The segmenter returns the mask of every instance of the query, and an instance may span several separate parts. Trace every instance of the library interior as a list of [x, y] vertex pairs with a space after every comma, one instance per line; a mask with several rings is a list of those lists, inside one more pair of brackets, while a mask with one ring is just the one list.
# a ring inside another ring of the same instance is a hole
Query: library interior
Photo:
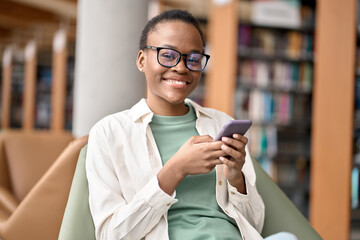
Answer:
[[23, 239], [95, 239], [93, 225], [86, 198], [78, 199], [86, 193], [87, 183], [85, 173], [78, 170], [84, 162], [89, 131], [94, 124], [107, 115], [127, 109], [146, 96], [146, 84], [143, 75], [135, 65], [141, 31], [148, 20], [166, 10], [175, 9], [186, 10], [196, 17], [206, 37], [205, 52], [211, 57], [198, 85], [188, 98], [201, 105], [222, 111], [237, 119], [249, 119], [253, 122], [248, 134], [248, 148], [252, 158], [257, 176], [257, 186], [265, 204], [265, 222], [262, 237], [281, 231], [295, 232], [299, 240], [324, 239], [360, 239], [360, 0], [146, 0], [114, 0], [102, 1], [68, 0], [0, 0], [0, 240]]

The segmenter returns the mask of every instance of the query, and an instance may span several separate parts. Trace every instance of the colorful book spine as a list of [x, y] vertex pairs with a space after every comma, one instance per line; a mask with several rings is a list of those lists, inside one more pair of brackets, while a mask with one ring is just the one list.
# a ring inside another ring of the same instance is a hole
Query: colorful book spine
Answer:
[[252, 28], [251, 25], [244, 24], [240, 24], [239, 28], [238, 43], [240, 54], [258, 54], [263, 56], [276, 57], [282, 57], [294, 60], [304, 60], [312, 58], [313, 46], [313, 34], [300, 32], [295, 30], [287, 31], [281, 31], [262, 27]]
[[306, 62], [287, 62], [275, 60], [276, 61], [269, 61], [249, 59], [245, 59], [239, 62], [238, 73], [238, 78], [241, 84], [253, 87], [268, 88], [274, 88], [286, 91], [290, 91], [292, 90], [302, 92], [309, 92], [312, 90], [313, 78], [313, 67], [312, 63]]
[[358, 167], [354, 167], [352, 170], [351, 181], [351, 205], [352, 209], [357, 209], [359, 206], [359, 169]]

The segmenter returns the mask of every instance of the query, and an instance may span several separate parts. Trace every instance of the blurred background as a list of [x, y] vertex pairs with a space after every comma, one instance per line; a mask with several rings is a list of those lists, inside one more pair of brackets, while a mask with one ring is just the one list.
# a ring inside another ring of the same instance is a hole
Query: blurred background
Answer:
[[196, 0], [101, 1], [71, 0], [0, 0], [0, 88], [0, 122], [2, 130], [62, 132], [66, 131], [77, 137], [87, 135], [90, 127], [104, 116], [130, 107], [145, 95], [145, 81], [136, 68], [135, 62], [141, 30], [148, 19], [165, 10], [178, 8], [189, 10], [199, 21], [208, 41], [206, 50], [211, 56], [209, 65], [203, 74], [200, 84], [190, 97], [198, 103], [224, 111], [238, 119], [251, 119], [254, 123], [249, 134], [251, 153], [304, 215], [325, 239], [340, 239], [333, 236], [346, 236], [341, 239], [360, 239], [359, 180], [360, 154], [360, 60], [359, 23], [360, 9], [358, 0], [337, 1], [313, 0]]

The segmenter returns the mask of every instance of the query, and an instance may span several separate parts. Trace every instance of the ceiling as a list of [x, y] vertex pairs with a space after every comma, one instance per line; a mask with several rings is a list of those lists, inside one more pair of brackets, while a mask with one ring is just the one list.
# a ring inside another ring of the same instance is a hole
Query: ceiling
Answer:
[[39, 48], [47, 49], [51, 49], [54, 33], [61, 28], [67, 28], [69, 42], [75, 42], [76, 28], [77, 0], [0, 0], [0, 52], [1, 56], [5, 47], [11, 44], [21, 48], [31, 40], [36, 40]]
[[[74, 54], [76, 33], [77, 0], [0, 0], [0, 62], [1, 62], [4, 49], [10, 45], [16, 50], [22, 50], [27, 43], [32, 40], [36, 41], [39, 50], [51, 51], [53, 39], [55, 32], [61, 28], [67, 29], [70, 54]], [[158, 3], [162, 6], [163, 10], [171, 8], [181, 8], [186, 9], [198, 16], [202, 17], [207, 14], [207, 8], [210, 0], [199, 0], [195, 1], [187, 0], [150, 0]]]

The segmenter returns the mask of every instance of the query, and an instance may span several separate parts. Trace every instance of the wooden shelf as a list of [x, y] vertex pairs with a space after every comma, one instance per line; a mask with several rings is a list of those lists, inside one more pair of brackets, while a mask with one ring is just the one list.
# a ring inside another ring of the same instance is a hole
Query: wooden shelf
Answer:
[[258, 48], [247, 49], [243, 48], [240, 47], [238, 51], [238, 56], [241, 58], [248, 58], [261, 60], [268, 61], [277, 61], [292, 62], [296, 63], [305, 62], [313, 62], [314, 58], [312, 53], [303, 54], [299, 57], [295, 58], [288, 55], [285, 51], [283, 52], [276, 52], [273, 54], [266, 54], [262, 49]]
[[[307, 57], [298, 61], [308, 61], [314, 63], [314, 85], [312, 97], [313, 102], [311, 142], [311, 182], [310, 221], [324, 239], [349, 239], [350, 219], [349, 213], [350, 205], [350, 184], [349, 180], [352, 157], [353, 114], [354, 74], [354, 59], [356, 32], [355, 0], [344, 2], [336, 0], [316, 0], [316, 12], [322, 13], [317, 15], [315, 31], [316, 62], [313, 56]], [[218, 60], [212, 63], [217, 67], [209, 72], [206, 97], [207, 105], [226, 112], [233, 115], [233, 103], [236, 80], [234, 67], [231, 63], [235, 62], [238, 57], [256, 57], [248, 53], [238, 52], [234, 53], [233, 49], [237, 49], [236, 36], [234, 36], [238, 28], [238, 18], [231, 8], [236, 9], [236, 0], [227, 5], [219, 7], [215, 6], [210, 15], [210, 28], [209, 40], [213, 54]], [[305, 4], [315, 4], [314, 0]], [[267, 56], [261, 56], [260, 59], [267, 59]], [[336, 14], [332, 13], [336, 8]], [[292, 59], [281, 59], [287, 61]]]

